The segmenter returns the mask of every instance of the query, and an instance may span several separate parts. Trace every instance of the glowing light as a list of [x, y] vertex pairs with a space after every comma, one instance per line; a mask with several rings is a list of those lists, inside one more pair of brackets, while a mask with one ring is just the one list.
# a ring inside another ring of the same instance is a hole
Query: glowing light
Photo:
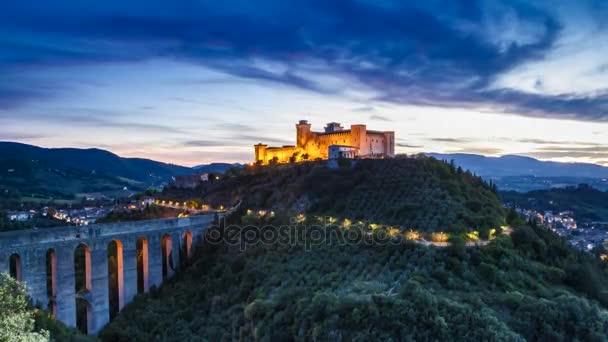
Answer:
[[406, 234], [406, 238], [409, 240], [416, 240], [420, 239], [420, 235], [417, 231], [411, 230], [409, 230]]
[[252, 214], [252, 210], [251, 209], [247, 209], [247, 213], [246, 211], [247, 215], [251, 215]]
[[431, 238], [433, 242], [437, 242], [442, 243], [447, 242], [449, 238], [449, 236], [447, 233], [441, 232], [436, 232], [431, 234]]
[[343, 223], [342, 224], [343, 227], [345, 228], [349, 228], [351, 226], [352, 222], [348, 219], [344, 219]]
[[302, 214], [298, 214], [296, 217], [296, 222], [302, 222], [306, 219], [304, 215]]
[[259, 216], [264, 216], [266, 215], [266, 211], [264, 210], [259, 210], [258, 213]]
[[370, 229], [374, 230], [380, 227], [378, 226], [380, 225], [373, 223], [372, 223], [369, 225]]
[[398, 235], [401, 231], [400, 229], [395, 227], [392, 227], [388, 229], [388, 232], [389, 236], [393, 237]]
[[478, 231], [474, 231], [466, 234], [467, 239], [471, 241], [475, 241], [479, 240], [479, 233]]
[[495, 238], [496, 234], [496, 229], [493, 228], [489, 230], [489, 239], [491, 240]]

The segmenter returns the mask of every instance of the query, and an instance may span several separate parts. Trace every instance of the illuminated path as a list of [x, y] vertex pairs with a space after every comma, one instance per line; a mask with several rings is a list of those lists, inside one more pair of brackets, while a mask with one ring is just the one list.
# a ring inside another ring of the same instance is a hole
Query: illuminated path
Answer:
[[62, 322], [90, 334], [96, 334], [137, 294], [146, 292], [153, 286], [159, 286], [163, 280], [171, 276], [181, 263], [192, 256], [192, 246], [203, 239], [205, 230], [213, 223], [214, 214], [181, 218], [108, 224], [13, 231], [0, 233], [0, 272], [5, 272], [26, 283], [28, 292], [35, 304], [48, 309]]

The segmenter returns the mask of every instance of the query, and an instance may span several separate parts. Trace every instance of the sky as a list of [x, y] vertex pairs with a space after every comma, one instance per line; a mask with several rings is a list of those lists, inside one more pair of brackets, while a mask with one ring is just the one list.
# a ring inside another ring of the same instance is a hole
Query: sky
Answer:
[[47, 147], [104, 148], [122, 156], [147, 158], [184, 165], [194, 165], [216, 161], [252, 162], [254, 144], [282, 145], [295, 143], [295, 122], [307, 118], [315, 130], [321, 130], [327, 122], [336, 121], [346, 126], [363, 122], [370, 129], [395, 131], [397, 153], [427, 152], [472, 153], [494, 156], [516, 154], [557, 161], [608, 164], [608, 20], [608, 1], [516, 1], [435, 0], [423, 1], [387, 0], [221, 0], [132, 0], [126, 1], [23, 0], [4, 3], [0, 12], [0, 141], [15, 141]]

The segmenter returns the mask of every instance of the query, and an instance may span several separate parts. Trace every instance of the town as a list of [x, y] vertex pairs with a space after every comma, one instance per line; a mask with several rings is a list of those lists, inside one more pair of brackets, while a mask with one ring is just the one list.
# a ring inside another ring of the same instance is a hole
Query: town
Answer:
[[[542, 212], [532, 209], [516, 208], [516, 212], [521, 215], [528, 221], [534, 221], [538, 224], [542, 225], [559, 235], [566, 238], [571, 246], [577, 249], [591, 252], [598, 248], [603, 249], [608, 238], [608, 222], [588, 222], [578, 223], [575, 219], [575, 212], [571, 210], [559, 212], [548, 211]], [[607, 257], [605, 252], [598, 255], [603, 259]]]

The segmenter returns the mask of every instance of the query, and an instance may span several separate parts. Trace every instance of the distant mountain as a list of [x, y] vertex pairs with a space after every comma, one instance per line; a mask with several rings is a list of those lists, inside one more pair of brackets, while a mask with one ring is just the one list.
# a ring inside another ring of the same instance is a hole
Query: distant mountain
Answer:
[[603, 167], [599, 165], [587, 163], [566, 163], [546, 161], [542, 161], [529, 157], [514, 155], [507, 155], [500, 157], [489, 157], [472, 154], [450, 154], [428, 153], [428, 155], [441, 160], [453, 160], [455, 164], [484, 177], [532, 176], [537, 177], [569, 177], [590, 178], [594, 179], [601, 178], [608, 178], [608, 167]]
[[46, 203], [52, 201], [61, 201], [65, 203], [72, 201], [79, 201], [83, 198], [98, 199], [109, 199], [127, 197], [135, 193], [143, 191], [152, 186], [170, 182], [174, 175], [193, 173], [191, 168], [158, 162], [152, 160], [137, 158], [123, 158], [107, 151], [96, 149], [54, 148], [43, 148], [24, 144], [0, 141], [0, 208], [16, 209], [23, 203]]
[[230, 168], [235, 167], [242, 167], [243, 165], [244, 164], [236, 163], [212, 163], [210, 164], [204, 164], [196, 166], [193, 167], [193, 169], [199, 172], [223, 173]]
[[165, 181], [170, 181], [172, 176], [191, 173], [191, 168], [139, 158], [124, 158], [107, 151], [99, 149], [53, 148], [43, 148], [25, 144], [10, 142], [0, 142], [0, 167], [9, 168], [13, 165], [27, 165], [32, 168], [38, 168], [68, 170], [76, 170], [124, 178], [151, 185]]

